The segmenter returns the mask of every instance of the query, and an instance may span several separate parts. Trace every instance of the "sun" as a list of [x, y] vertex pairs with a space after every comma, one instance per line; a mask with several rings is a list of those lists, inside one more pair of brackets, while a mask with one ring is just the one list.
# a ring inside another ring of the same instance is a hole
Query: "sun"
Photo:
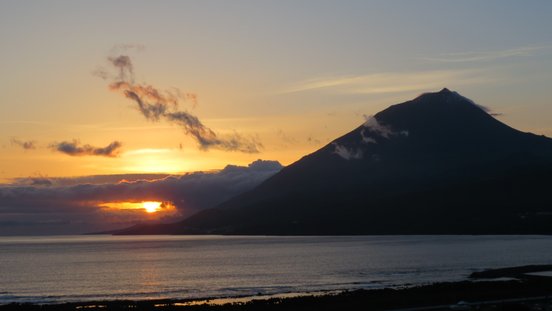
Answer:
[[142, 205], [146, 212], [149, 213], [154, 213], [158, 211], [159, 210], [162, 203], [163, 202], [152, 201], [148, 201], [146, 202], [142, 202]]
[[151, 218], [150, 216], [165, 216], [173, 214], [177, 212], [176, 208], [172, 202], [168, 201], [140, 201], [132, 202], [125, 201], [121, 202], [110, 202], [102, 203], [100, 207], [106, 208], [112, 211], [123, 210], [132, 211], [140, 213], [145, 213], [149, 215], [148, 217]]

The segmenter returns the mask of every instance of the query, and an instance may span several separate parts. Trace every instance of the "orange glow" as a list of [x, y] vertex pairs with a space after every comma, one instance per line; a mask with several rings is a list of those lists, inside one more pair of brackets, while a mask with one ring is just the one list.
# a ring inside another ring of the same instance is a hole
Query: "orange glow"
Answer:
[[174, 212], [175, 208], [173, 204], [169, 202], [153, 201], [143, 201], [139, 202], [107, 202], [100, 205], [106, 208], [118, 210], [128, 210], [143, 211], [149, 214], [153, 214], [159, 212]]
[[137, 172], [141, 173], [145, 172], [150, 173], [168, 173], [175, 174], [195, 169], [180, 159], [181, 155], [179, 150], [165, 149], [154, 149], [151, 148], [147, 149], [138, 149], [125, 152], [123, 155], [126, 159], [125, 163], [121, 168], [129, 172]]
[[142, 202], [143, 208], [147, 211], [145, 212], [152, 213], [156, 212], [159, 210], [162, 203], [163, 202], [149, 201], [147, 202]]

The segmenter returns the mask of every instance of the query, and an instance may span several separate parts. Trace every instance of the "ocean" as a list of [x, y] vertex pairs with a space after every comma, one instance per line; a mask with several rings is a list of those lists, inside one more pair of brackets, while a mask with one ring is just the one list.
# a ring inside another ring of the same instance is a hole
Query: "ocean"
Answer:
[[92, 235], [81, 236], [0, 237], [0, 304], [15, 302], [53, 303], [81, 301], [126, 299], [133, 300], [174, 298], [178, 299], [282, 294], [423, 284], [440, 281], [454, 281], [466, 279], [471, 272], [489, 268], [552, 263], [552, 236], [304, 236], [282, 237], [250, 236], [120, 236]]

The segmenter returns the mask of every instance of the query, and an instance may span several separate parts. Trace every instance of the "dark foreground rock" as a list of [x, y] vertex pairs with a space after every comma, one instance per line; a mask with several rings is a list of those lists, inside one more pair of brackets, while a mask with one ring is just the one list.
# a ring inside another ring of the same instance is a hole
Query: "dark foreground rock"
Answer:
[[528, 266], [513, 267], [494, 269], [489, 269], [484, 271], [478, 272], [473, 272], [470, 276], [470, 278], [475, 279], [482, 279], [505, 278], [503, 277], [510, 278], [526, 279], [530, 277], [529, 273], [543, 272], [552, 271], [552, 265], [526, 265]]

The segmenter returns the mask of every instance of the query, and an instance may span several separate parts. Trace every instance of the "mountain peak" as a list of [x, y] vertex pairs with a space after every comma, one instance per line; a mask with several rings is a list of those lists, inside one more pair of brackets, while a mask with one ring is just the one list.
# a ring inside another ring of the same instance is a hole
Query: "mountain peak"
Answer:
[[461, 101], [459, 102], [469, 103], [477, 106], [473, 101], [461, 95], [457, 91], [452, 91], [446, 87], [436, 92], [431, 92], [423, 93], [411, 101], [417, 102], [422, 101], [431, 101], [439, 104], [448, 103], [455, 101]]
[[376, 114], [376, 118], [389, 124], [399, 121], [409, 122], [419, 121], [421, 126], [427, 125], [426, 122], [434, 122], [438, 120], [443, 123], [456, 123], [461, 122], [472, 123], [477, 119], [495, 124], [497, 122], [488, 113], [488, 109], [463, 96], [458, 93], [447, 88], [444, 88], [437, 92], [432, 92], [424, 93], [412, 100], [394, 105]]
[[402, 154], [438, 154], [446, 153], [455, 156], [459, 154], [469, 154], [474, 150], [506, 150], [512, 142], [524, 139], [520, 132], [504, 124], [489, 114], [488, 109], [457, 93], [446, 88], [439, 91], [425, 93], [412, 100], [391, 106], [373, 116], [371, 122], [367, 122], [353, 131], [334, 141], [334, 145], [341, 148], [336, 147], [330, 150], [339, 155], [344, 145], [356, 158], [361, 158], [360, 154], [366, 155], [376, 153], [379, 158], [402, 157]]
[[369, 234], [444, 234], [551, 233], [550, 217], [546, 218], [552, 211], [552, 199], [548, 191], [552, 186], [552, 140], [547, 138], [515, 130], [495, 119], [477, 104], [457, 93], [446, 88], [438, 92], [426, 93], [413, 100], [394, 105], [368, 118], [365, 123], [315, 152], [286, 167], [260, 185], [213, 208], [198, 213], [175, 225], [166, 225], [162, 230], [167, 233], [252, 234], [302, 235]]

